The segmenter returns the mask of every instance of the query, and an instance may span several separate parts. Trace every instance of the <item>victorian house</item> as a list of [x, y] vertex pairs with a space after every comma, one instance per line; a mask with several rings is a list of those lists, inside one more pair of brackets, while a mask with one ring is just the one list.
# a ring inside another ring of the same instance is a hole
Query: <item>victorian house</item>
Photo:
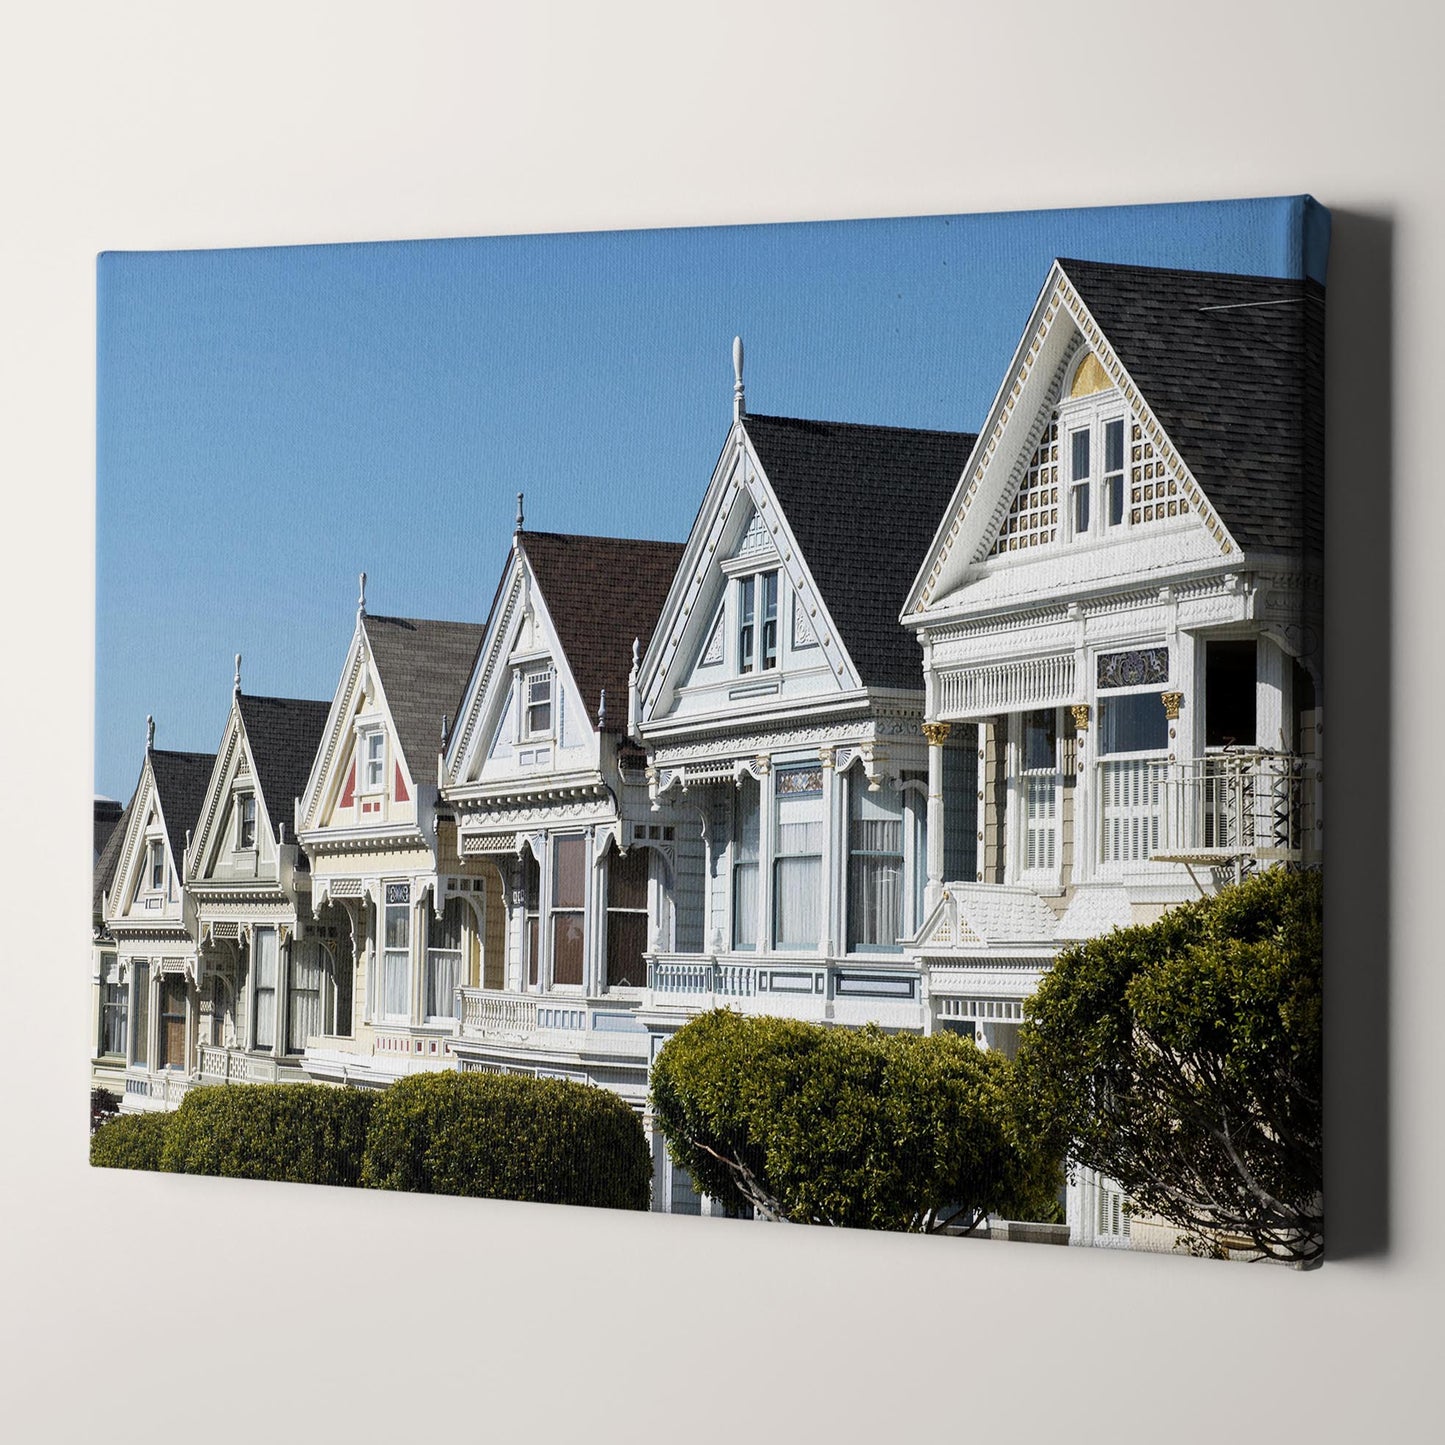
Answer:
[[102, 818], [101, 799], [96, 799], [95, 856], [92, 879], [92, 1076], [92, 1087], [102, 1087], [118, 1097], [124, 1094], [128, 1050], [129, 986], [121, 981], [114, 937], [110, 932], [105, 920], [106, 896], [112, 886], [129, 817], [128, 806], [112, 821], [108, 815]]
[[130, 1110], [173, 1106], [184, 1092], [197, 1061], [197, 1033], [200, 1005], [195, 907], [185, 889], [184, 862], [188, 841], [198, 818], [215, 759], [214, 755], [155, 749], [153, 722], [148, 718], [146, 752], [138, 784], [122, 824], [117, 826], [113, 853], [96, 866], [110, 877], [102, 891], [95, 977], [97, 1059], [93, 1067], [94, 1080], [123, 1094], [122, 1107]]
[[364, 574], [355, 630], [312, 764], [295, 806], [295, 835], [310, 861], [312, 925], [334, 981], [317, 1006], [323, 1027], [307, 1036], [300, 1062], [307, 1076], [326, 1081], [384, 1085], [407, 1072], [454, 1067], [456, 990], [480, 983], [486, 871], [480, 860], [464, 860], [458, 852], [455, 826], [441, 811], [437, 775], [446, 724], [469, 677], [486, 629], [481, 624], [374, 616], [365, 612]]
[[462, 908], [482, 941], [480, 970], [461, 978], [459, 1028], [452, 1046], [462, 1068], [561, 1077], [608, 1087], [642, 1110], [647, 1094], [650, 1037], [636, 1017], [646, 982], [645, 952], [694, 925], [674, 904], [679, 888], [690, 897], [700, 892], [701, 857], [685, 840], [686, 820], [668, 810], [652, 811], [641, 750], [626, 732], [628, 681], [638, 648], [648, 641], [682, 553], [680, 544], [525, 531], [520, 517], [479, 652], [442, 759], [441, 788], [455, 849], [469, 876], [457, 879], [446, 906]]
[[271, 1082], [304, 1079], [299, 1062], [310, 1036], [349, 1031], [351, 972], [348, 936], [335, 926], [317, 924], [311, 914], [309, 863], [294, 837], [294, 808], [311, 768], [330, 709], [328, 702], [255, 696], [242, 691], [238, 655], [230, 712], [186, 857], [185, 890], [195, 912], [200, 1010], [195, 1070], [201, 1082]]
[[[986, 1045], [1013, 1052], [1026, 1000], [1063, 944], [1157, 917], [1163, 909], [1262, 867], [1320, 861], [1320, 663], [1323, 291], [1313, 283], [1060, 260], [1052, 268], [901, 614], [922, 644], [929, 750], [927, 916], [907, 950], [928, 984], [927, 1027], [965, 1031]], [[1084, 1175], [1069, 1197], [1074, 1242], [1124, 1243], [1130, 1214], [1110, 1182]]]
[[[679, 866], [670, 902], [677, 923], [648, 952], [648, 984], [641, 1016], [652, 1034], [653, 1052], [691, 1015], [717, 1005], [822, 1022], [920, 1030], [925, 1026], [919, 971], [903, 949], [923, 920], [927, 765], [922, 680], [916, 641], [896, 620], [917, 564], [957, 481], [974, 439], [971, 435], [750, 415], [743, 405], [740, 346], [735, 345], [735, 417], [630, 696], [633, 733], [646, 747], [650, 796], [688, 823], [677, 834], [689, 864]], [[687, 1199], [686, 1181], [673, 1181], [680, 1204]]]

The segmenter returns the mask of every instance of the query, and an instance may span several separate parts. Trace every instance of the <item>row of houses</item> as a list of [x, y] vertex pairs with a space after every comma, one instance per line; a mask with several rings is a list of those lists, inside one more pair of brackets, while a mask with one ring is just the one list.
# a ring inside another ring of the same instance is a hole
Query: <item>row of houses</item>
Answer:
[[[329, 702], [251, 696], [236, 661], [232, 704], [215, 755], [147, 748], [136, 791], [96, 863], [94, 1077], [133, 1109], [172, 1107], [188, 1088], [224, 1081], [318, 1080], [379, 1087], [415, 1070], [458, 1069], [560, 1076], [612, 1088], [645, 1113], [650, 1061], [682, 1022], [717, 1005], [844, 1026], [959, 1032], [1012, 1053], [1028, 997], [1062, 945], [1137, 921], [1258, 867], [1319, 861], [1322, 290], [1312, 282], [1056, 261], [976, 435], [751, 415], [736, 342], [733, 417], [685, 544], [528, 531], [521, 511], [489, 612], [475, 623], [374, 616], [362, 591], [337, 687]], [[1083, 1176], [1069, 1191], [1070, 1237], [1084, 1243], [1126, 1243], [1130, 1214], [1109, 1182]], [[654, 1206], [688, 1214], [711, 1208], [656, 1143]]]

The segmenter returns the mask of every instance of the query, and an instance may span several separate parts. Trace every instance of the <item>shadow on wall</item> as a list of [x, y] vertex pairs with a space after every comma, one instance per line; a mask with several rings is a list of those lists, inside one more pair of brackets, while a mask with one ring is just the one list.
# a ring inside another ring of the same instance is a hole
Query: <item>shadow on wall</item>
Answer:
[[[1391, 1233], [1389, 1056], [1390, 974], [1391, 595], [1393, 428], [1392, 339], [1394, 222], [1390, 216], [1333, 211], [1326, 328], [1326, 574], [1325, 621], [1326, 896], [1324, 1121], [1327, 1259], [1358, 1258], [1388, 1254]], [[1339, 767], [1343, 759], [1367, 760], [1368, 771]]]

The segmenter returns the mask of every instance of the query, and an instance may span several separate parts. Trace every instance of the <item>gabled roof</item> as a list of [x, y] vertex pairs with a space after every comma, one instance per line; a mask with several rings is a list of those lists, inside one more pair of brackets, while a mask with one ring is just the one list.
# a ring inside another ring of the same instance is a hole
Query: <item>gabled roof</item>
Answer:
[[363, 615], [362, 622], [402, 751], [414, 782], [433, 779], [444, 715], [453, 721], [486, 630], [483, 624]]
[[123, 815], [123, 806], [118, 800], [95, 796], [93, 808], [93, 852], [97, 859], [104, 850], [108, 840]]
[[279, 824], [292, 819], [294, 799], [303, 792], [322, 739], [330, 709], [329, 701], [261, 697], [241, 692], [236, 697], [256, 777], [267, 806], [274, 837]]
[[1154, 268], [1064, 259], [1059, 264], [1240, 547], [1318, 553], [1322, 550], [1324, 291], [1315, 281]]
[[110, 830], [93, 870], [93, 916], [98, 919], [102, 914], [103, 896], [112, 884], [130, 822], [131, 808], [128, 804]]
[[520, 541], [589, 717], [594, 723], [602, 689], [607, 693], [607, 732], [625, 731], [628, 711], [628, 685], [634, 637], [646, 648], [685, 548], [679, 543], [523, 531]]
[[193, 831], [198, 822], [217, 755], [151, 749], [148, 755], [174, 864], [180, 870], [185, 851], [187, 833]]
[[921, 682], [917, 640], [897, 621], [920, 561], [929, 545], [976, 439], [973, 434], [803, 420], [745, 414], [744, 427], [848, 653], [865, 685], [917, 690]]

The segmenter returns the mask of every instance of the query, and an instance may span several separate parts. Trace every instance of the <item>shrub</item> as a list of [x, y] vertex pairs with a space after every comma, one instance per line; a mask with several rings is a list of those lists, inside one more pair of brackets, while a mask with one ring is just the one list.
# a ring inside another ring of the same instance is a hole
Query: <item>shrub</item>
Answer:
[[748, 1203], [769, 1217], [803, 1223], [935, 1232], [952, 1226], [972, 1229], [990, 1212], [1024, 1218], [1050, 1214], [1061, 1175], [1053, 1157], [1015, 1139], [1009, 1102], [1013, 1068], [1005, 1058], [956, 1035], [889, 1035], [876, 1028], [834, 1029], [777, 1018], [749, 1018], [721, 1009], [688, 1022], [662, 1049], [652, 1075], [652, 1104], [675, 1162], [688, 1170], [702, 1188], [731, 1208]]
[[90, 1164], [97, 1167], [159, 1171], [162, 1167], [162, 1153], [174, 1115], [166, 1113], [144, 1113], [118, 1116], [100, 1124], [92, 1135], [90, 1143]]
[[400, 1080], [378, 1098], [367, 1141], [364, 1180], [368, 1186], [395, 1190], [642, 1210], [648, 1209], [651, 1177], [650, 1153], [639, 1118], [619, 1096], [602, 1089], [564, 1081], [515, 1076], [449, 1072], [420, 1074]]
[[1146, 1210], [1206, 1240], [1220, 1232], [1242, 1235], [1267, 1257], [1311, 1263], [1322, 1251], [1322, 880], [1319, 873], [1271, 870], [1215, 896], [1175, 908], [1151, 925], [1122, 929], [1066, 950], [1043, 981], [1028, 1010], [1019, 1055], [1023, 1123], [1080, 1163], [1110, 1175]]
[[163, 1168], [174, 1172], [299, 1183], [357, 1186], [360, 1180], [368, 1121], [378, 1096], [369, 1092], [320, 1084], [226, 1084], [191, 1089], [177, 1109], [163, 1155]]

